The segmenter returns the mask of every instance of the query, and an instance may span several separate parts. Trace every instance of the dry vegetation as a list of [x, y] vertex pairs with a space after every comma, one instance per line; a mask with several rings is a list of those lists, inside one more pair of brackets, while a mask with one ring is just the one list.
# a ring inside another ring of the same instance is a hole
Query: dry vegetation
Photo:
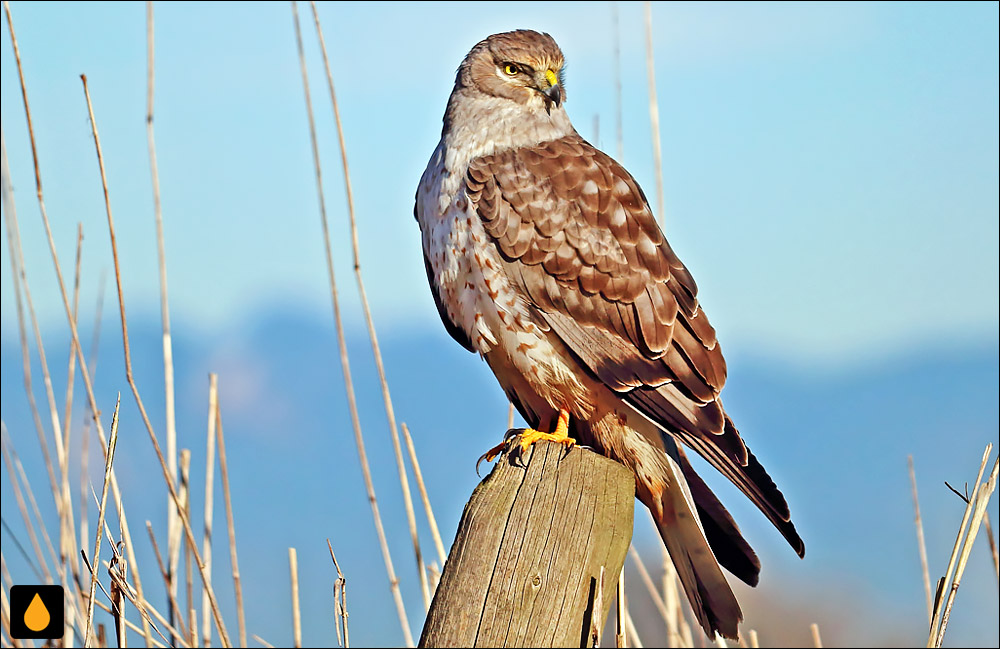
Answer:
[[[156, 454], [169, 505], [167, 520], [144, 523], [158, 565], [137, 564], [135, 545], [146, 541], [133, 535], [135, 521], [144, 519], [145, 512], [126, 511], [114, 468], [119, 408], [116, 402], [107, 432], [109, 404], [97, 403], [93, 387], [100, 320], [94, 324], [95, 338], [86, 354], [78, 332], [81, 230], [78, 234], [73, 284], [65, 282], [46, 212], [28, 99], [28, 80], [21, 76], [24, 109], [31, 140], [38, 201], [72, 339], [63, 404], [57, 399], [25, 269], [13, 197], [10, 190], [5, 142], [3, 146], [3, 197], [22, 352], [27, 405], [32, 415], [46, 475], [25, 475], [16, 446], [28, 444], [26, 431], [9, 432], [3, 423], [3, 459], [11, 490], [4, 489], [5, 499], [13, 494], [22, 515], [21, 526], [7, 529], [3, 553], [3, 646], [32, 646], [10, 636], [9, 586], [32, 581], [63, 585], [66, 596], [65, 635], [61, 645], [125, 646], [129, 642], [154, 646], [248, 645], [237, 551], [239, 542], [234, 521], [217, 377], [213, 374], [209, 384], [204, 487], [200, 494], [190, 470], [191, 451], [177, 449], [174, 400], [173, 358], [153, 122], [154, 76], [153, 7], [148, 5], [148, 98], [147, 129], [160, 269], [166, 422], [159, 432], [150, 420], [132, 373], [128, 330], [112, 213], [97, 123], [84, 76], [80, 106], [88, 109], [100, 171], [112, 249], [127, 381]], [[428, 609], [446, 556], [407, 426], [397, 424], [363, 282], [346, 150], [330, 66], [315, 4], [310, 8], [323, 56], [343, 165], [356, 280], [379, 378], [402, 490], [424, 609]], [[986, 528], [996, 573], [997, 551], [985, 509], [997, 483], [998, 461], [987, 471], [991, 449], [987, 445], [946, 570], [934, 589], [929, 576], [915, 478], [913, 484], [917, 536], [923, 565], [928, 621], [913, 620], [915, 627], [929, 623], [927, 646], [940, 646], [971, 549], [981, 527]], [[334, 271], [315, 124], [296, 5], [292, 3], [307, 107], [335, 327], [358, 455], [386, 570], [406, 645], [414, 645], [379, 509], [355, 399]], [[630, 572], [640, 578], [629, 584], [628, 595], [652, 604], [660, 619], [662, 634], [645, 639], [653, 645], [702, 646], [705, 641], [689, 614], [667, 553], [656, 558], [658, 581], [633, 547]], [[219, 574], [212, 566], [215, 464], [221, 473], [231, 575]], [[340, 646], [350, 646], [346, 580], [330, 540], [326, 540], [335, 570], [333, 626]], [[625, 599], [624, 570], [619, 586], [615, 632], [604, 640], [622, 646], [643, 646]], [[433, 539], [435, 561], [424, 560], [408, 476], [407, 460], [417, 485]], [[289, 548], [294, 645], [301, 646], [296, 549]], [[91, 485], [87, 441], [94, 431], [104, 452], [103, 482]], [[223, 583], [235, 599], [235, 635], [221, 613], [215, 587]], [[44, 376], [44, 407], [36, 403], [31, 372], [31, 354], [35, 353]], [[6, 559], [9, 552], [20, 552], [36, 574], [9, 574]], [[76, 422], [72, 416], [77, 375], [85, 388], [86, 417]], [[58, 520], [47, 520], [40, 512], [36, 495], [53, 500]], [[22, 68], [9, 6], [3, 3], [19, 72]], [[201, 527], [191, 518], [192, 502], [202, 498], [205, 516]], [[758, 633], [746, 628], [741, 646], [758, 646]], [[821, 631], [814, 623], [810, 631], [815, 646], [821, 646]], [[648, 59], [652, 84], [652, 54], [647, 21]], [[659, 122], [654, 99], [650, 107], [654, 127]], [[81, 477], [75, 489], [69, 482], [75, 472]], [[79, 434], [84, 443], [70, 443]], [[662, 214], [662, 189], [657, 192]], [[324, 539], [305, 539], [311, 545]]]

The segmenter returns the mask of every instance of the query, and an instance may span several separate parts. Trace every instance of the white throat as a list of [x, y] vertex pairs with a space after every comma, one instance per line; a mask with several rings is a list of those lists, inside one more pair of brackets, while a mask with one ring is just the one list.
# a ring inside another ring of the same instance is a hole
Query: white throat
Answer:
[[470, 92], [464, 89], [456, 89], [449, 101], [448, 111], [449, 125], [441, 139], [445, 149], [445, 165], [449, 172], [464, 175], [468, 163], [477, 157], [499, 153], [512, 149], [530, 147], [576, 133], [563, 106], [551, 106], [548, 111], [541, 95], [534, 97], [525, 105], [507, 99]]

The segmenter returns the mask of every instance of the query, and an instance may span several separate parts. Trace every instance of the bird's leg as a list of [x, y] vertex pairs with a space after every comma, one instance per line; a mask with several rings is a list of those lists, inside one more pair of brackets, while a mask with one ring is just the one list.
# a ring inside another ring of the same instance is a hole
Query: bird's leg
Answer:
[[568, 447], [572, 447], [577, 442], [568, 436], [569, 417], [570, 417], [568, 410], [564, 409], [560, 409], [557, 424], [555, 430], [550, 433], [543, 432], [530, 428], [524, 430], [520, 437], [520, 444], [522, 451], [526, 451], [535, 443], [542, 440], [551, 441], [562, 444]]
[[[519, 443], [523, 452], [528, 450], [537, 441], [547, 440], [562, 444], [568, 448], [574, 446], [577, 442], [568, 436], [569, 420], [570, 416], [569, 411], [564, 408], [560, 410], [555, 430], [551, 433], [544, 432], [530, 428], [522, 430]], [[502, 443], [492, 448], [477, 460], [477, 466], [484, 460], [490, 462], [504, 451], [510, 436], [509, 434]]]

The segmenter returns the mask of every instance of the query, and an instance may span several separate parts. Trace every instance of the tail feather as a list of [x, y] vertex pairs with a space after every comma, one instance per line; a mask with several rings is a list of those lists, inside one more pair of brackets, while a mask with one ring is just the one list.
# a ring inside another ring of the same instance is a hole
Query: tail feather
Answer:
[[738, 627], [743, 618], [738, 602], [723, 574], [700, 526], [691, 492], [687, 488], [682, 468], [670, 456], [664, 456], [666, 473], [662, 481], [654, 479], [649, 482], [637, 476], [637, 496], [649, 508], [664, 543], [670, 555], [690, 604], [701, 626], [711, 638], [716, 632], [730, 639], [738, 639]]
[[749, 585], [754, 587], [758, 584], [760, 569], [760, 562], [755, 552], [743, 537], [739, 528], [728, 511], [694, 470], [681, 447], [677, 446], [679, 463], [687, 482], [709, 545], [719, 563], [731, 573]]

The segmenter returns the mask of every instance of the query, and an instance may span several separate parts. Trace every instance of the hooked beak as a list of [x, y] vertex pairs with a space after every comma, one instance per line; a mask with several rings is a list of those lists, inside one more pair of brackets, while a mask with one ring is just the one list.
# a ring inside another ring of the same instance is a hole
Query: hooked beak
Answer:
[[545, 96], [547, 108], [554, 104], [558, 108], [561, 104], [561, 90], [558, 77], [552, 70], [546, 70], [537, 80], [537, 86], [540, 92]]

